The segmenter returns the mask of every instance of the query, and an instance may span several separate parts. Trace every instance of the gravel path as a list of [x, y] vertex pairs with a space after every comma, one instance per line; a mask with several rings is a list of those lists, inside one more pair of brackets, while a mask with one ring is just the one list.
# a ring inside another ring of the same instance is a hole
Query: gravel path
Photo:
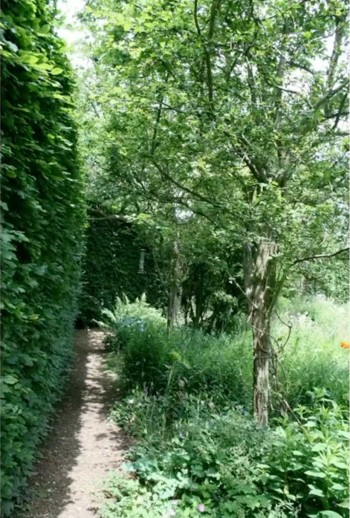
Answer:
[[29, 507], [17, 518], [96, 518], [103, 499], [102, 485], [109, 471], [118, 467], [122, 461], [123, 454], [128, 446], [119, 428], [107, 420], [109, 406], [113, 401], [114, 395], [112, 378], [104, 372], [102, 363], [104, 351], [102, 343], [103, 333], [95, 330], [84, 330], [76, 332], [76, 346], [77, 354], [76, 363], [70, 379], [68, 392], [57, 413], [52, 431], [42, 451], [42, 459], [38, 464], [30, 485], [34, 495]]

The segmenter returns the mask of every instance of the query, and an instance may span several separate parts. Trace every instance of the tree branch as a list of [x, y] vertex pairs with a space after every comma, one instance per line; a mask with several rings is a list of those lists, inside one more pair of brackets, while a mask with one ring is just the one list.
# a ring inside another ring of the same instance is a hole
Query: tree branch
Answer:
[[[158, 128], [160, 120], [162, 113], [164, 98], [164, 94], [163, 94], [159, 102], [159, 107], [158, 105], [155, 123], [151, 143], [151, 153], [153, 156], [156, 147], [156, 143], [158, 131]], [[168, 82], [169, 78], [169, 73], [168, 70], [165, 79], [165, 86]]]
[[198, 20], [198, 14], [197, 16], [198, 6], [198, 0], [194, 0], [194, 18], [195, 24], [197, 31], [198, 35], [201, 36], [201, 32]]
[[314, 107], [315, 111], [323, 105], [323, 104], [328, 102], [335, 95], [349, 84], [349, 79], [346, 79], [337, 87], [333, 90], [330, 91], [326, 94], [318, 101]]
[[346, 247], [333, 253], [327, 254], [320, 254], [312, 256], [310, 256], [298, 259], [293, 262], [292, 265], [293, 266], [302, 262], [313, 260], [324, 259], [330, 258], [338, 255], [345, 252], [349, 252], [350, 248], [350, 247]]
[[211, 59], [211, 52], [212, 40], [214, 33], [215, 25], [215, 21], [217, 13], [220, 7], [221, 0], [212, 0], [210, 12], [209, 26], [207, 38], [207, 42], [204, 43], [205, 58], [207, 70], [207, 75], [208, 93], [209, 103], [212, 108], [213, 98], [213, 79]]
[[341, 49], [342, 41], [345, 30], [344, 16], [336, 18], [336, 26], [334, 43], [332, 53], [329, 64], [329, 67], [327, 73], [327, 90], [329, 91], [332, 87], [334, 83], [334, 78], [339, 58], [341, 54]]
[[155, 166], [161, 174], [161, 175], [180, 189], [186, 192], [196, 198], [217, 208], [218, 208], [222, 209], [223, 207], [204, 196], [200, 194], [185, 186], [176, 180], [169, 174], [165, 171], [163, 167], [162, 167], [153, 159], [152, 161]]

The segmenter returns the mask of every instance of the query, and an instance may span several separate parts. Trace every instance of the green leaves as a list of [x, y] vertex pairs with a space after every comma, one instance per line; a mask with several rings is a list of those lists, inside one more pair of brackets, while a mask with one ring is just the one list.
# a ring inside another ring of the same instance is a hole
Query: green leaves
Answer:
[[3, 383], [7, 384], [8, 385], [13, 385], [17, 383], [19, 379], [12, 375], [5, 375], [3, 379], [2, 378]]
[[[178, 221], [174, 221], [174, 207], [190, 210], [194, 236], [202, 225], [207, 230], [199, 247], [208, 249], [213, 245], [209, 237], [220, 228], [228, 247], [242, 248], [247, 238], [255, 245], [268, 227], [278, 250], [273, 259], [282, 285], [291, 275], [291, 266], [297, 257], [335, 248], [343, 241], [347, 217], [345, 206], [346, 162], [334, 118], [324, 115], [327, 98], [341, 122], [345, 116], [339, 109], [346, 98], [345, 84], [334, 96], [328, 72], [332, 66], [335, 84], [343, 85], [344, 65], [341, 44], [330, 64], [325, 36], [336, 29], [334, 12], [344, 8], [345, 3], [301, 7], [297, 0], [288, 3], [271, 1], [265, 6], [239, 2], [202, 2], [195, 17], [192, 1], [182, 0], [166, 7], [155, 0], [148, 1], [141, 9], [136, 1], [119, 3], [117, 12], [108, 0], [97, 0], [87, 11], [85, 19], [94, 39], [93, 50], [96, 65], [83, 78], [90, 81], [82, 96], [82, 116], [86, 121], [83, 137], [86, 167], [90, 176], [90, 196], [106, 203], [127, 214], [148, 214], [160, 228], [174, 228], [162, 234], [163, 242], [169, 240]], [[326, 261], [318, 267], [308, 264], [303, 273], [319, 271], [318, 287], [322, 282]], [[223, 267], [235, 281], [237, 269], [223, 261]], [[188, 236], [181, 230], [181, 248], [188, 251]], [[159, 250], [160, 232], [154, 232], [155, 250]], [[225, 287], [224, 291], [238, 299], [237, 293]], [[226, 256], [237, 263], [239, 253]], [[344, 265], [338, 278], [348, 275]], [[322, 62], [322, 70], [316, 70], [316, 61]], [[222, 286], [217, 286], [211, 291], [220, 293]], [[216, 256], [208, 254], [210, 265]]]
[[[343, 482], [348, 478], [349, 468], [344, 461], [347, 455], [347, 445], [345, 441], [339, 443], [338, 430], [345, 431], [347, 427], [347, 413], [332, 401], [324, 399], [320, 395], [314, 408], [301, 407], [294, 410], [298, 417], [298, 421], [283, 421], [283, 440], [273, 438], [270, 452], [267, 460], [269, 476], [273, 490], [282, 494], [283, 488], [288, 487], [288, 492], [295, 496], [296, 503], [300, 503], [304, 512], [307, 516], [321, 516], [331, 511], [327, 509], [341, 509], [343, 500], [347, 495], [347, 488]], [[313, 422], [317, 426], [307, 427], [309, 422]], [[338, 515], [343, 516], [339, 510]]]
[[[12, 515], [16, 501], [23, 499], [25, 482], [32, 468], [37, 447], [47, 431], [47, 420], [60, 393], [71, 355], [72, 324], [75, 316], [84, 211], [82, 194], [83, 189], [77, 156], [77, 137], [72, 111], [72, 75], [60, 41], [53, 31], [53, 12], [51, 4], [43, 0], [24, 0], [20, 2], [7, 2], [1, 14], [3, 51], [2, 62], [2, 129], [3, 133], [2, 164], [2, 226], [1, 233], [2, 281], [2, 429], [1, 446], [2, 450], [1, 505], [4, 516]], [[70, 146], [63, 146], [60, 140], [63, 135]]]

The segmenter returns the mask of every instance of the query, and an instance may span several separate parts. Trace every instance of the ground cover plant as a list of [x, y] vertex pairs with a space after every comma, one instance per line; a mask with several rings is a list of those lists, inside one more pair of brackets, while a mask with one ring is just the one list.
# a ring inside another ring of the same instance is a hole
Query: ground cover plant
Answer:
[[[252, 383], [249, 376], [252, 359], [249, 344], [249, 331], [235, 335], [217, 337], [186, 329], [174, 329], [168, 333], [159, 311], [150, 308], [144, 299], [133, 303], [118, 301], [116, 309], [106, 314], [112, 336], [108, 341], [111, 351], [110, 368], [119, 370], [125, 397], [115, 405], [112, 417], [134, 437], [135, 442], [125, 474], [111, 476], [106, 489], [109, 500], [103, 516], [108, 517], [194, 516], [237, 517], [348, 516], [348, 430], [347, 405], [348, 384], [347, 353], [340, 341], [346, 331], [346, 320], [338, 319], [338, 326], [330, 326], [335, 313], [345, 316], [346, 308], [322, 297], [291, 302], [284, 299], [280, 306], [280, 320], [293, 320], [294, 330], [281, 355], [286, 378], [284, 399], [292, 404], [287, 409], [275, 397], [270, 428], [260, 428], [251, 418]], [[281, 321], [276, 321], [274, 330], [283, 334]], [[309, 318], [311, 329], [303, 324]], [[332, 375], [331, 379], [325, 379], [324, 372]], [[302, 368], [308, 373], [301, 377]]]

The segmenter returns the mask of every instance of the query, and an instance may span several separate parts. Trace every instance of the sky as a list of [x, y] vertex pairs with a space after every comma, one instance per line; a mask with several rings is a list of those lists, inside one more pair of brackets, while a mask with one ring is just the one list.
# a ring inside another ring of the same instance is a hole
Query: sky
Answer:
[[72, 63], [73, 67], [79, 68], [87, 66], [88, 61], [78, 50], [77, 45], [81, 39], [83, 39], [86, 33], [82, 28], [79, 21], [76, 17], [77, 13], [83, 10], [86, 2], [86, 0], [57, 0], [57, 6], [65, 18], [64, 27], [59, 27], [57, 31], [60, 37], [66, 41], [68, 48], [68, 56]]

